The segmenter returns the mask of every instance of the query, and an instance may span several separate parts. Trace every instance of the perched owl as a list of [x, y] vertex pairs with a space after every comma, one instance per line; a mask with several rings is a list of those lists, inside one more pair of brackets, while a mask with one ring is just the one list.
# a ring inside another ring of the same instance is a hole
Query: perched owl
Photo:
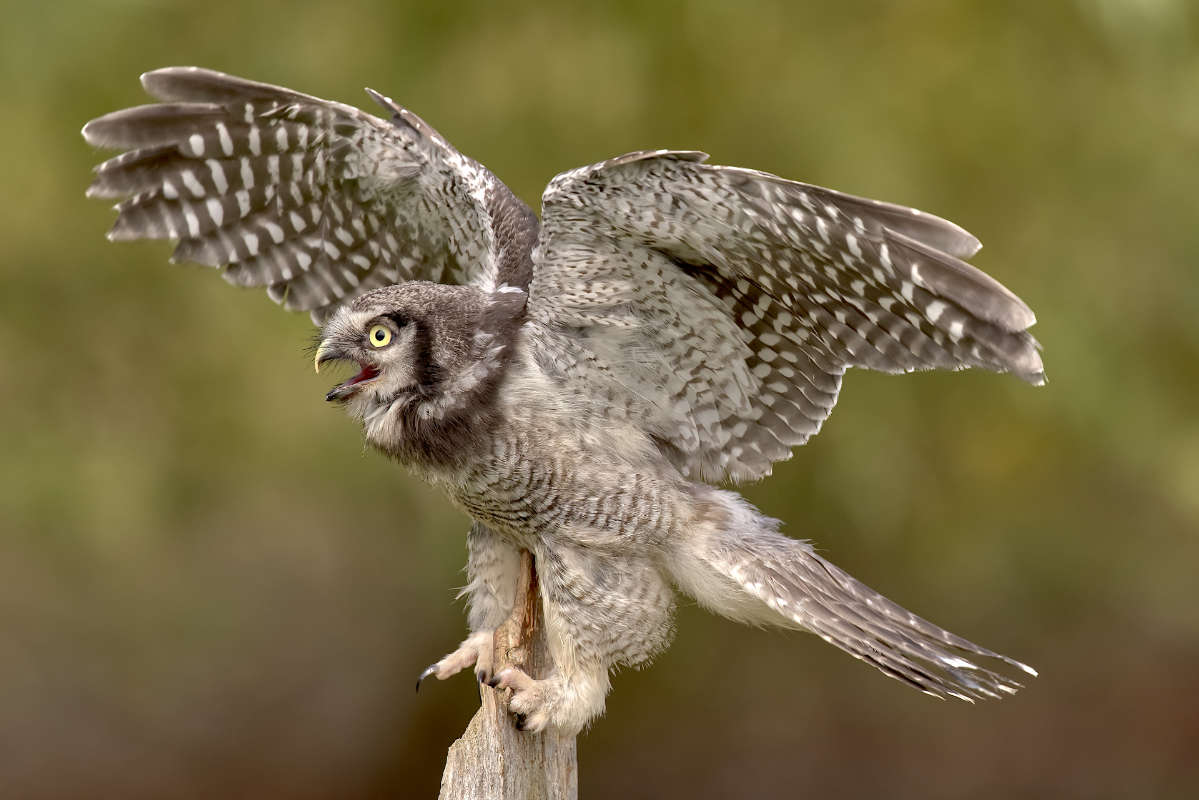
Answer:
[[[513, 690], [510, 707], [530, 730], [578, 731], [603, 711], [612, 666], [640, 664], [668, 644], [676, 590], [730, 619], [805, 630], [931, 695], [970, 699], [1013, 694], [1020, 685], [1004, 673], [1034, 670], [928, 623], [832, 565], [735, 494], [711, 484], [760, 479], [822, 427], [849, 366], [890, 372], [978, 366], [1040, 384], [1045, 380], [1029, 307], [1001, 284], [964, 262], [980, 245], [963, 229], [930, 214], [744, 169], [705, 164], [705, 154], [686, 151], [640, 151], [561, 174], [544, 190], [541, 220], [486, 168], [459, 153], [417, 115], [370, 91], [391, 119], [273, 86], [196, 68], [169, 68], [145, 74], [141, 82], [158, 103], [115, 112], [86, 124], [82, 135], [93, 145], [128, 151], [100, 165], [89, 195], [124, 198], [110, 239], [167, 238], [179, 241], [172, 259], [216, 266], [231, 284], [263, 288], [286, 309], [307, 310], [323, 328], [315, 363], [354, 362], [360, 371], [327, 394], [361, 423], [367, 442], [436, 484], [476, 521], [468, 536], [469, 638], [428, 670], [442, 679], [473, 665], [481, 680]], [[555, 671], [540, 681], [513, 669], [491, 675], [492, 633], [511, 611], [521, 548], [533, 553]]]

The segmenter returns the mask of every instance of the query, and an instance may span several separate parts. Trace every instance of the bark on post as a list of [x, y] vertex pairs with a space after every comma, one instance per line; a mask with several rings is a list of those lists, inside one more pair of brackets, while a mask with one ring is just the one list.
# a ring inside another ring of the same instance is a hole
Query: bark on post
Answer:
[[[480, 686], [481, 706], [462, 736], [450, 747], [442, 779], [439, 800], [577, 800], [577, 763], [575, 738], [562, 736], [552, 731], [535, 734], [518, 731], [507, 709], [507, 692]], [[495, 638], [495, 662], [497, 672], [508, 666], [519, 666], [534, 678], [543, 678], [552, 670], [532, 556], [522, 551], [521, 578], [512, 615], [497, 631]]]

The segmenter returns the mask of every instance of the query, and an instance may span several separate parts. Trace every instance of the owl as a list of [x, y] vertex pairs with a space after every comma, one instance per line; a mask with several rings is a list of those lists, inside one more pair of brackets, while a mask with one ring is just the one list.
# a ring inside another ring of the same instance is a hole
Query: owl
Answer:
[[[486, 168], [460, 153], [418, 116], [372, 91], [386, 118], [275, 86], [196, 68], [166, 68], [141, 77], [156, 103], [107, 114], [82, 129], [89, 144], [126, 151], [98, 166], [89, 195], [122, 199], [110, 239], [175, 239], [174, 260], [209, 265], [236, 286], [261, 287], [286, 309], [308, 311], [321, 329], [314, 364], [349, 363], [357, 371], [326, 395], [358, 422], [368, 443], [440, 488], [475, 521], [468, 534], [469, 637], [425, 673], [443, 679], [471, 667], [482, 681], [511, 691], [510, 708], [527, 730], [579, 731], [603, 711], [613, 667], [643, 663], [668, 644], [677, 593], [735, 621], [805, 630], [927, 694], [970, 700], [1013, 694], [1031, 668], [938, 627], [872, 590], [794, 538], [725, 485], [759, 479], [822, 428], [850, 366], [889, 372], [980, 367], [1042, 384], [1044, 372], [1029, 307], [1001, 284], [965, 262], [980, 244], [962, 228], [930, 214], [741, 168], [709, 165], [703, 152], [639, 151], [560, 174], [545, 188], [540, 219]], [[554, 670], [542, 678], [493, 666], [492, 635], [512, 610], [522, 550], [532, 554]]]

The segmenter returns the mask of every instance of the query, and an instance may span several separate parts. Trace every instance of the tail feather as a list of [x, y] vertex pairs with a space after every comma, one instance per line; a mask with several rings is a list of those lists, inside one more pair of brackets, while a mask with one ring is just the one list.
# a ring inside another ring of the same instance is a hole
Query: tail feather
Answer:
[[675, 576], [681, 587], [718, 612], [739, 619], [807, 630], [892, 677], [937, 697], [969, 701], [1015, 694], [1023, 685], [1005, 673], [1015, 671], [1036, 677], [1036, 671], [1021, 662], [978, 645], [925, 620], [872, 589], [816, 554], [810, 544], [778, 534], [776, 521], [765, 518], [730, 492], [717, 492], [724, 513], [713, 517], [721, 520], [717, 531], [707, 530], [689, 544]]
[[886, 598], [813, 552], [810, 545], [777, 535], [782, 544], [783, 574], [791, 579], [778, 584], [776, 593], [758, 595], [765, 602], [797, 626], [811, 630], [834, 645], [931, 694], [966, 699], [1014, 694], [1023, 684], [977, 662], [999, 662], [1034, 676], [1036, 672], [1025, 664], [978, 645], [933, 624]]

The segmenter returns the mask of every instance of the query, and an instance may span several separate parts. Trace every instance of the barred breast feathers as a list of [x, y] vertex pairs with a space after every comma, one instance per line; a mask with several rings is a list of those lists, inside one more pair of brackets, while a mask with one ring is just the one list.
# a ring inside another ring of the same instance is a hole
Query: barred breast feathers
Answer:
[[551, 451], [571, 450], [580, 458], [602, 463], [622, 464], [639, 469], [665, 470], [675, 473], [645, 429], [642, 421], [623, 413], [602, 394], [580, 391], [562, 380], [559, 374], [538, 360], [539, 349], [530, 342], [548, 334], [537, 322], [529, 321], [522, 326], [515, 343], [515, 357], [509, 366], [500, 398], [501, 414], [515, 430], [520, 430]]

